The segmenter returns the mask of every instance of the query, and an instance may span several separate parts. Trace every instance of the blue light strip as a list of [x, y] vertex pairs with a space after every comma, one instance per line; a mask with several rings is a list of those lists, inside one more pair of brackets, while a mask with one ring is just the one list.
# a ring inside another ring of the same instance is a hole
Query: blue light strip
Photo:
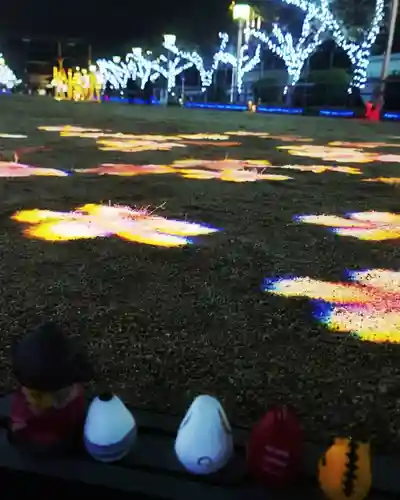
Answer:
[[400, 120], [400, 113], [397, 113], [387, 112], [383, 114], [382, 118], [386, 120], [396, 120], [394, 121]]
[[338, 117], [353, 117], [355, 116], [355, 112], [350, 110], [324, 110], [324, 109], [319, 111], [319, 115], [321, 116]]
[[244, 111], [248, 109], [246, 105], [228, 104], [205, 103], [185, 102], [183, 107], [190, 108], [215, 109], [243, 111]]
[[299, 115], [304, 113], [304, 109], [303, 108], [299, 108], [277, 107], [268, 107], [258, 106], [257, 111], [258, 112], [262, 113], [283, 114], [295, 114]]
[[[134, 104], [145, 104], [145, 100], [138, 98], [132, 98], [134, 99], [120, 97], [114, 96], [112, 96], [107, 99], [102, 98], [104, 102], [118, 102]], [[159, 105], [160, 103], [161, 102], [154, 99], [151, 99], [151, 104], [155, 105]]]

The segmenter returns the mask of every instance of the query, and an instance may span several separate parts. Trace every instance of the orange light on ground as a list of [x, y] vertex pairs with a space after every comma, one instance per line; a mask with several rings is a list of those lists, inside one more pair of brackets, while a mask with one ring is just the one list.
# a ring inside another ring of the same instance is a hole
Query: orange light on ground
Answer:
[[329, 144], [327, 145], [335, 147], [340, 147], [361, 148], [365, 148], [370, 149], [368, 148], [392, 147], [400, 147], [400, 143], [396, 143], [374, 142], [350, 142], [335, 141], [327, 143]]
[[363, 179], [363, 182], [376, 182], [383, 183], [387, 184], [394, 185], [400, 184], [400, 177], [396, 178], [395, 176], [394, 178], [378, 177], [379, 178], [375, 178]]
[[379, 156], [375, 153], [367, 153], [354, 148], [345, 148], [314, 145], [293, 145], [289, 146], [278, 146], [277, 150], [286, 150], [291, 155], [304, 157], [317, 158], [327, 161], [345, 163], [368, 163], [382, 160], [378, 160]]
[[335, 332], [351, 332], [363, 341], [400, 343], [400, 272], [381, 269], [373, 269], [356, 272], [348, 272], [351, 283], [340, 283], [319, 281], [306, 277], [266, 280], [263, 286], [264, 291], [286, 297], [306, 297], [314, 301], [314, 317]]
[[376, 212], [372, 211], [368, 212], [351, 213], [346, 216], [347, 218], [329, 215], [306, 215], [294, 217], [296, 221], [309, 224], [313, 224], [328, 227], [336, 234], [342, 236], [350, 236], [358, 239], [372, 241], [381, 241], [400, 238], [400, 215], [387, 212]]
[[44, 176], [51, 176], [64, 177], [69, 175], [67, 173], [60, 170], [48, 168], [42, 168], [30, 166], [14, 162], [6, 162], [0, 161], [0, 177], [5, 177], [9, 178], [14, 177]]
[[194, 223], [176, 220], [170, 220], [155, 215], [143, 209], [137, 210], [123, 206], [112, 206], [92, 204], [87, 204], [71, 212], [54, 212], [46, 210], [24, 210], [16, 213], [12, 216], [13, 220], [32, 225], [24, 231], [26, 236], [53, 242], [78, 240], [83, 239], [91, 239], [102, 237], [117, 236], [127, 241], [165, 247], [179, 247], [192, 243], [189, 237], [210, 234], [218, 231], [217, 229]]
[[144, 165], [122, 164], [106, 163], [97, 167], [85, 169], [75, 169], [75, 172], [79, 173], [104, 175], [125, 176], [133, 176], [155, 174], [167, 174], [176, 172], [174, 169], [165, 165]]
[[183, 148], [187, 147], [184, 144], [163, 142], [150, 141], [134, 140], [108, 140], [102, 139], [97, 141], [98, 146], [101, 151], [109, 151], [130, 152], [153, 151], [167, 151], [177, 147], [179, 148]]

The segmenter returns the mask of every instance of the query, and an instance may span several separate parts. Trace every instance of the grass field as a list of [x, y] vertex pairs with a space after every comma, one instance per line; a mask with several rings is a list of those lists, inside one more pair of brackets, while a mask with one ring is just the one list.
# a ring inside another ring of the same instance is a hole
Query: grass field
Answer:
[[[237, 113], [137, 107], [115, 104], [58, 103], [44, 98], [0, 97], [0, 134], [25, 134], [27, 138], [0, 138], [0, 152], [4, 161], [12, 161], [17, 150], [20, 163], [68, 171], [93, 168], [105, 163], [173, 165], [176, 160], [190, 159], [217, 160], [230, 159], [269, 160], [270, 166], [255, 164], [244, 173], [233, 163], [221, 173], [221, 165], [178, 166], [168, 173], [126, 176], [73, 173], [66, 177], [35, 176], [1, 179], [0, 277], [2, 284], [0, 308], [1, 354], [0, 380], [5, 389], [13, 385], [9, 367], [9, 349], [12, 341], [45, 318], [54, 318], [88, 345], [97, 369], [97, 385], [110, 385], [131, 404], [173, 413], [183, 412], [196, 393], [209, 392], [222, 399], [233, 422], [248, 425], [276, 401], [295, 405], [309, 439], [328, 439], [333, 434], [363, 431], [382, 450], [398, 446], [400, 363], [400, 311], [399, 274], [371, 273], [363, 277], [370, 286], [338, 286], [349, 281], [345, 269], [400, 271], [400, 222], [393, 217], [370, 214], [368, 223], [354, 223], [350, 236], [335, 234], [328, 227], [294, 220], [295, 216], [324, 214], [344, 217], [349, 212], [400, 212], [400, 184], [364, 181], [373, 178], [400, 178], [400, 133], [398, 124], [302, 117], [253, 115]], [[193, 245], [167, 249], [114, 236], [54, 243], [23, 233], [34, 226], [11, 219], [15, 212], [34, 208], [67, 212], [89, 203], [149, 207], [162, 217], [200, 223], [220, 230], [194, 239]], [[61, 136], [59, 132], [38, 130], [39, 126], [73, 125], [129, 134], [161, 134], [175, 137], [156, 138], [156, 144], [174, 143], [170, 150], [130, 152], [110, 149], [154, 148], [154, 143], [127, 143], [132, 137], [96, 138], [96, 133], [85, 137]], [[311, 154], [309, 147], [337, 141], [363, 142], [361, 151], [313, 149], [314, 158], [290, 153]], [[334, 335], [328, 323], [315, 319], [312, 298], [333, 303], [330, 325], [343, 333]], [[323, 288], [315, 281], [285, 281], [263, 291], [263, 280], [290, 276], [333, 282], [339, 285]], [[226, 138], [179, 137], [175, 135], [220, 134], [229, 131], [268, 132], [268, 137], [230, 135]], [[254, 168], [262, 175], [256, 182], [230, 182], [254, 174]], [[300, 167], [324, 164], [332, 170], [302, 171]], [[284, 292], [306, 296], [294, 299], [283, 296]], [[367, 141], [386, 143], [368, 147]], [[336, 218], [323, 222], [335, 226]], [[293, 164], [295, 169], [281, 168]]]

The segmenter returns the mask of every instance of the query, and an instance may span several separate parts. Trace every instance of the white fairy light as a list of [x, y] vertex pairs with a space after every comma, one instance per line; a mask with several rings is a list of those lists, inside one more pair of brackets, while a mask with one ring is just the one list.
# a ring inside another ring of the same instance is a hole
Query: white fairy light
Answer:
[[[353, 74], [349, 89], [350, 94], [352, 87], [364, 88], [367, 80], [367, 70], [372, 48], [380, 31], [384, 16], [385, 5], [383, 0], [376, 0], [373, 17], [370, 26], [364, 29], [360, 41], [356, 40], [347, 34], [344, 25], [337, 20], [331, 11], [330, 7], [329, 0], [320, 0], [320, 5], [315, 7], [315, 12], [321, 23], [328, 25], [328, 29], [333, 39], [347, 54], [351, 62], [353, 69]], [[310, 3], [308, 0], [283, 0], [286, 4], [296, 6], [305, 12], [309, 9]]]
[[[285, 62], [288, 73], [288, 86], [294, 86], [300, 78], [302, 70], [306, 61], [324, 41], [329, 21], [321, 19], [318, 15], [318, 10], [315, 5], [303, 1], [306, 15], [304, 19], [300, 38], [295, 42], [292, 35], [283, 31], [278, 24], [273, 24], [271, 35], [255, 29], [246, 30], [246, 34], [249, 38], [253, 37], [266, 44], [269, 49]], [[284, 93], [287, 93], [289, 87], [285, 87]]]

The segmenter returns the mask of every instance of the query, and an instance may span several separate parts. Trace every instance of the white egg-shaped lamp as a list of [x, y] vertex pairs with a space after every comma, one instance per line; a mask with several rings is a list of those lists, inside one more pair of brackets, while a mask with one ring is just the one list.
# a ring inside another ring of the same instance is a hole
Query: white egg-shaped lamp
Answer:
[[95, 460], [106, 462], [112, 462], [120, 460], [130, 452], [136, 439], [137, 432], [137, 428], [135, 420], [132, 414], [117, 396], [107, 392], [97, 397], [91, 402], [86, 418], [84, 429], [84, 444], [87, 451]]
[[179, 428], [175, 443], [175, 452], [178, 459], [188, 472], [202, 475], [215, 473], [226, 465], [232, 456], [234, 447], [231, 427], [223, 408], [217, 399], [208, 395], [200, 395], [193, 402], [185, 416]]

